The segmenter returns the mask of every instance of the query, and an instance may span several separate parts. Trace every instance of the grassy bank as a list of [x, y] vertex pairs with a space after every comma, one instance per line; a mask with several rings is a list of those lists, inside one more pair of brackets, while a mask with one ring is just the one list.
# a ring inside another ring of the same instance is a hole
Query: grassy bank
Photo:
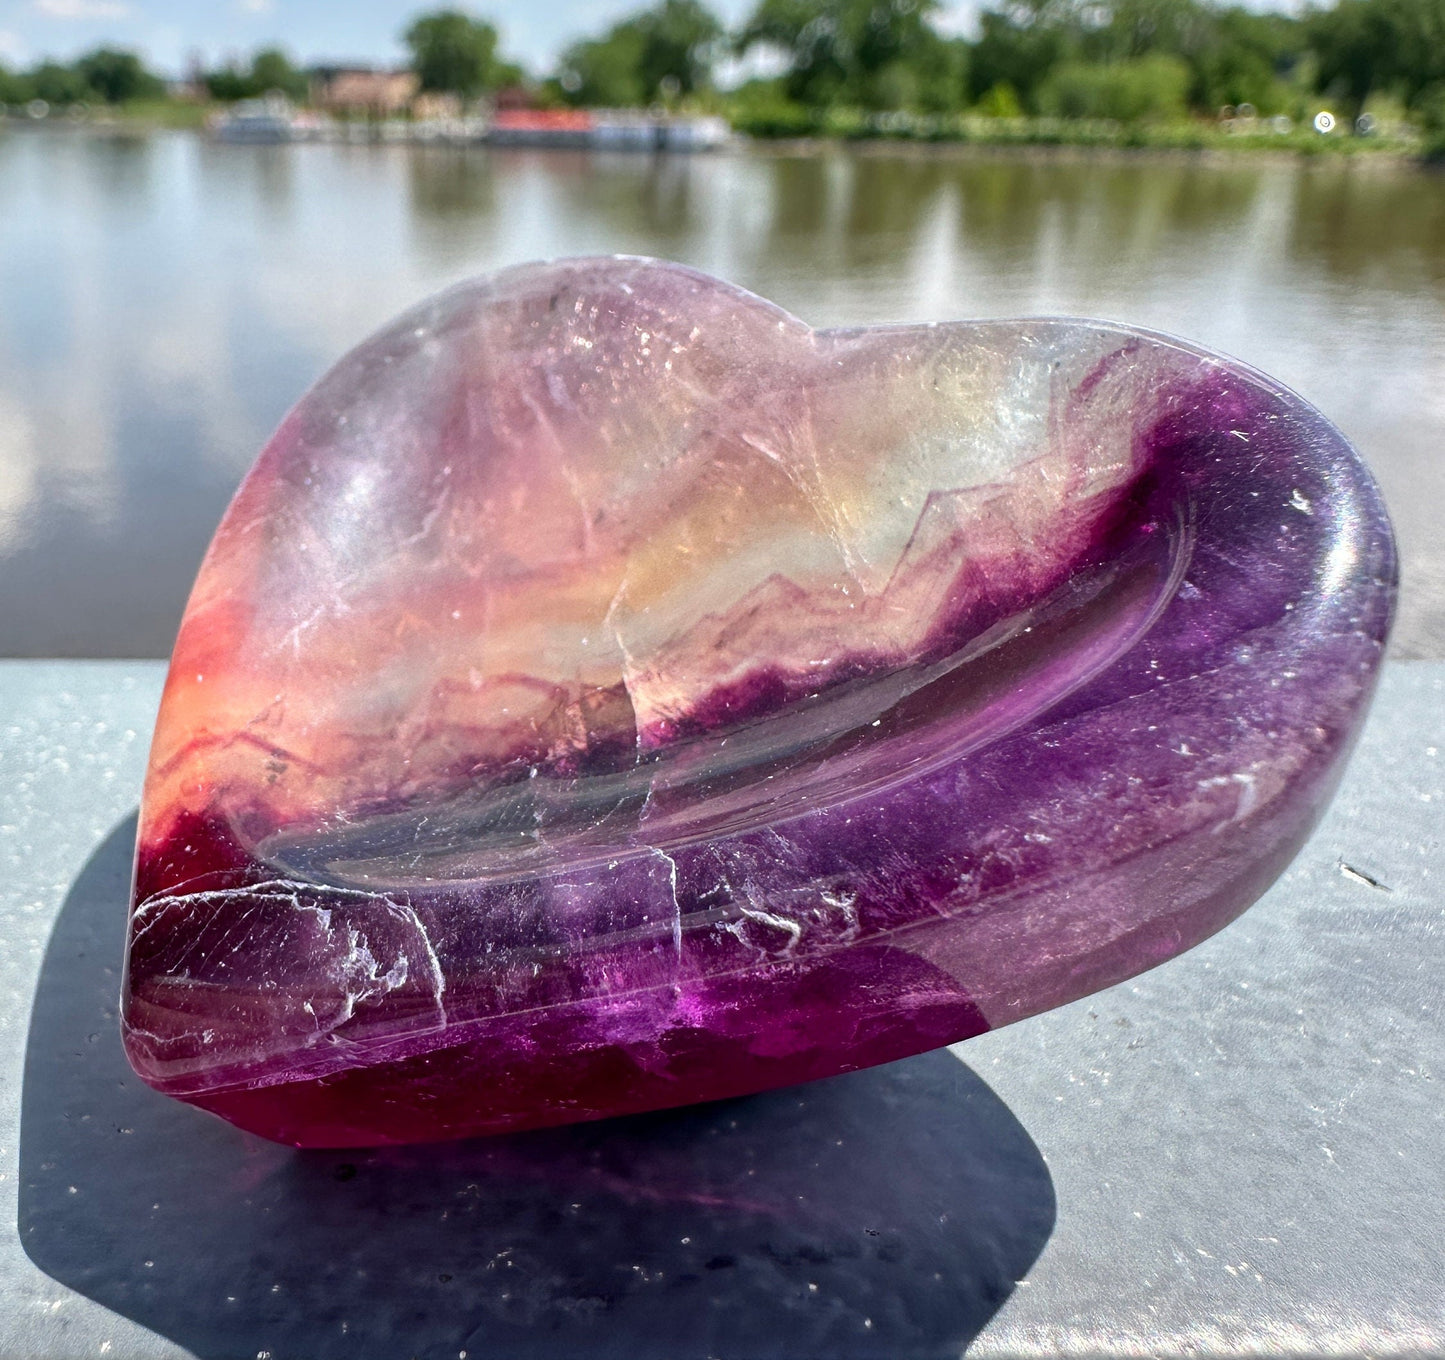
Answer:
[[174, 129], [198, 129], [204, 126], [206, 118], [212, 110], [209, 106], [189, 101], [163, 99], [159, 100], [139, 101], [101, 110], [97, 113], [97, 122], [110, 120], [143, 126]]
[[152, 129], [201, 129], [215, 106], [172, 99], [134, 100], [118, 105], [78, 105], [48, 109], [44, 117], [39, 119], [31, 117], [24, 106], [0, 106], [0, 128], [7, 124], [46, 126], [116, 127], [141, 131]]
[[851, 142], [973, 145], [999, 147], [1063, 147], [1240, 153], [1268, 152], [1315, 156], [1420, 156], [1425, 148], [1420, 136], [1408, 128], [1362, 137], [1338, 131], [1322, 135], [1306, 125], [1279, 132], [1263, 122], [1230, 126], [1197, 120], [1128, 124], [1105, 120], [1028, 117], [1000, 118], [966, 115], [867, 114], [851, 110], [814, 111], [790, 108], [736, 112], [731, 119], [736, 131], [760, 140], [838, 140]]
[[[1399, 160], [1439, 160], [1441, 149], [1407, 125], [1362, 137], [1338, 130], [1323, 136], [1304, 124], [1279, 132], [1263, 121], [1228, 125], [1200, 120], [1130, 124], [1105, 120], [1034, 117], [997, 118], [971, 114], [923, 115], [904, 113], [879, 114], [847, 109], [813, 110], [794, 107], [736, 109], [716, 100], [711, 109], [761, 148], [842, 145], [876, 148], [981, 147], [1253, 154], [1266, 153], [1333, 158], [1378, 157]], [[174, 100], [154, 100], [51, 113], [46, 123], [130, 129], [201, 129], [210, 114], [226, 106]], [[11, 121], [28, 122], [20, 110], [11, 109]]]

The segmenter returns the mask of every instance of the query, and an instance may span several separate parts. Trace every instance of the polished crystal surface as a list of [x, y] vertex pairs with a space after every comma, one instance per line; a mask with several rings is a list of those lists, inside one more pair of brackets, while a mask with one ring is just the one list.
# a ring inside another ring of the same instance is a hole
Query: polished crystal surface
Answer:
[[1394, 547], [1376, 488], [1345, 441], [1316, 411], [1256, 372], [1172, 339], [1096, 322], [1037, 320], [817, 332], [754, 296], [676, 265], [604, 258], [525, 267], [457, 287], [419, 306], [344, 358], [283, 422], [229, 508], [197, 580], [172, 661], [145, 789], [123, 1003], [126, 1050], [147, 1082], [266, 1136], [306, 1146], [406, 1142], [545, 1125], [746, 1093], [890, 1060], [964, 1038], [1113, 984], [1190, 946], [1244, 909], [1292, 856], [1326, 801], [1372, 690], [1394, 598]]

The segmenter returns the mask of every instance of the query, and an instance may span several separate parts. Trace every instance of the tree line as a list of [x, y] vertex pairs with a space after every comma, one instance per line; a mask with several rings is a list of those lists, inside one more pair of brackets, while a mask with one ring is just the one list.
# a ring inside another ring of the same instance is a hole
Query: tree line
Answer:
[[[569, 45], [552, 71], [534, 77], [503, 54], [496, 26], [459, 10], [441, 10], [415, 17], [403, 35], [422, 89], [473, 98], [520, 86], [539, 105], [692, 107], [731, 114], [736, 121], [763, 131], [814, 128], [831, 112], [946, 114], [1158, 122], [1217, 115], [1221, 109], [1297, 117], [1324, 101], [1350, 121], [1370, 107], [1438, 129], [1445, 126], [1445, 0], [1345, 0], [1298, 15], [1262, 12], [1219, 0], [1002, 0], [981, 12], [974, 37], [947, 33], [941, 0], [760, 0], [746, 22], [731, 32], [701, 0], [658, 0], [597, 34]], [[44, 61], [22, 72], [0, 68], [0, 103], [119, 104], [164, 96], [166, 86], [134, 53], [102, 47], [71, 63]], [[228, 101], [277, 90], [304, 101], [311, 77], [280, 50], [267, 48], [244, 65], [227, 65], [203, 74], [210, 98]]]

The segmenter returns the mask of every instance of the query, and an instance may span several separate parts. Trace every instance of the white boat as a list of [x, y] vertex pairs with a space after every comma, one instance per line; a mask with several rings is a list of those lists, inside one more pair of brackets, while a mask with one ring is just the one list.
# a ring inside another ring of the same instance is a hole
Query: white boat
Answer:
[[271, 144], [316, 140], [326, 135], [328, 119], [308, 111], [298, 111], [284, 95], [273, 93], [262, 98], [239, 101], [224, 113], [212, 117], [208, 125], [213, 136], [224, 142], [251, 144]]

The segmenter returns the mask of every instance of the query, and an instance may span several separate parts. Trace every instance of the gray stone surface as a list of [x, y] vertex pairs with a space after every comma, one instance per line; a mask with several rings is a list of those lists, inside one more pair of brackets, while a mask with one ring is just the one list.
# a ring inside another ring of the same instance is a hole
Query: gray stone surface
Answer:
[[510, 1356], [806, 1357], [1128, 1353], [1445, 1354], [1445, 1038], [1440, 1001], [1445, 970], [1445, 663], [1396, 663], [1387, 670], [1371, 723], [1324, 825], [1265, 899], [1215, 939], [1131, 983], [942, 1053], [774, 1096], [574, 1130], [398, 1153], [300, 1154], [262, 1143], [146, 1091], [125, 1070], [113, 1028], [130, 829], [163, 668], [155, 663], [0, 663], [0, 1289], [0, 1356]]

